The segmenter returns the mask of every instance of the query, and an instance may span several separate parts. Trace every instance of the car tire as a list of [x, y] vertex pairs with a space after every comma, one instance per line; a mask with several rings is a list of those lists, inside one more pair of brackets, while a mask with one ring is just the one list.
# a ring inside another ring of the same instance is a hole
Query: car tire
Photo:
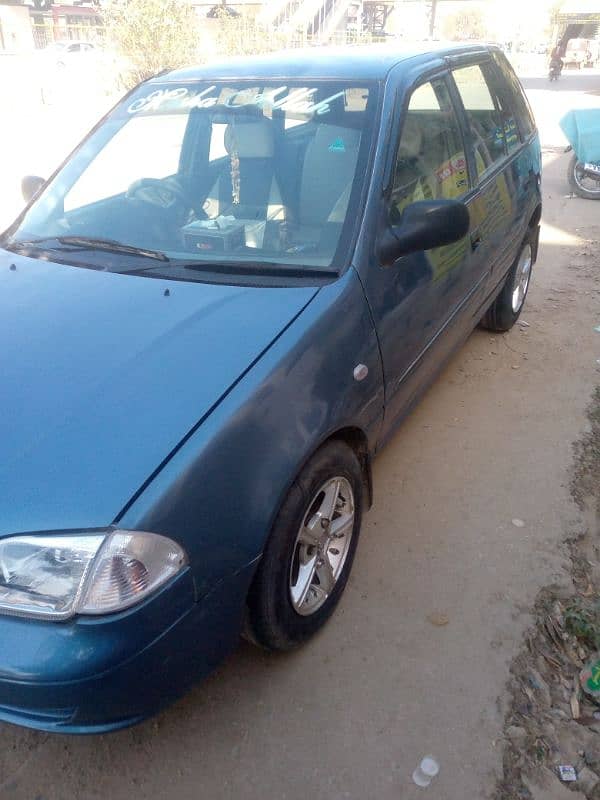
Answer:
[[502, 289], [486, 313], [481, 321], [481, 327], [494, 332], [505, 332], [511, 329], [520, 316], [528, 291], [533, 263], [534, 242], [533, 235], [529, 234], [525, 239], [513, 264], [508, 274]]
[[363, 505], [363, 477], [360, 463], [354, 451], [342, 441], [333, 440], [321, 447], [305, 465], [288, 492], [278, 513], [249, 593], [245, 636], [256, 644], [271, 650], [289, 650], [299, 645], [318, 631], [332, 614], [343, 592], [350, 573], [360, 533]]

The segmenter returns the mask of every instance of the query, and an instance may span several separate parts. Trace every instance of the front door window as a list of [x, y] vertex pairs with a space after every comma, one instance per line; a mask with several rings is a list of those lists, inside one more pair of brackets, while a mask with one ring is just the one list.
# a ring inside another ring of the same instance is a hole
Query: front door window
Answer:
[[[401, 226], [403, 210], [412, 203], [425, 200], [459, 199], [469, 191], [469, 178], [461, 128], [444, 79], [438, 79], [420, 85], [412, 94], [404, 119], [397, 153], [389, 213], [389, 223]], [[454, 275], [463, 263], [468, 251], [467, 240], [464, 238], [455, 243], [428, 251], [427, 261], [433, 282], [437, 283], [450, 274]]]
[[439, 79], [421, 85], [412, 94], [404, 120], [396, 160], [390, 209], [390, 222], [397, 224], [405, 207], [416, 201], [446, 198], [458, 198], [467, 192], [469, 187], [468, 175], [461, 130], [444, 80]]

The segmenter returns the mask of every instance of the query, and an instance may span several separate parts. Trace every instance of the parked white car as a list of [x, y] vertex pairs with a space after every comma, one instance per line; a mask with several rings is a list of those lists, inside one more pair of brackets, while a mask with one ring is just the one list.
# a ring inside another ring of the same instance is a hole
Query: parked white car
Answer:
[[84, 41], [64, 41], [62, 42], [55, 42], [47, 46], [42, 52], [55, 66], [65, 68], [63, 67], [79, 65], [96, 61], [101, 57], [101, 50], [95, 43]]
[[563, 59], [565, 67], [573, 66], [580, 69], [586, 66], [592, 66], [595, 60], [591, 52], [590, 44], [590, 40], [581, 38], [577, 39], [570, 39], [567, 44], [565, 54]]

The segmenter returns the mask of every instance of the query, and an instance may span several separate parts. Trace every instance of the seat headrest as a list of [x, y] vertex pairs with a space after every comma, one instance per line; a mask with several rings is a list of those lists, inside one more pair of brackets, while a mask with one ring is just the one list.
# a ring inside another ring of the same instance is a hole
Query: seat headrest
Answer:
[[400, 141], [399, 152], [399, 156], [405, 158], [417, 157], [421, 154], [423, 138], [421, 126], [417, 120], [409, 114], [406, 118]]
[[236, 153], [239, 158], [271, 158], [274, 153], [274, 141], [272, 123], [267, 119], [259, 121], [246, 123], [231, 123], [226, 126], [224, 137], [224, 145], [228, 154]]

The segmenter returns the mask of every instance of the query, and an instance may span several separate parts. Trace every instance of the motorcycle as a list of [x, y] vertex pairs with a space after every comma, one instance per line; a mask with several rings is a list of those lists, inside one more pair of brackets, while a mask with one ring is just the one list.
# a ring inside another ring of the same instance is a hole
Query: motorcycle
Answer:
[[558, 81], [562, 71], [562, 61], [558, 60], [553, 60], [550, 64], [549, 69], [548, 78], [550, 82]]
[[569, 143], [567, 150], [574, 152], [567, 167], [567, 176], [572, 192], [582, 198], [600, 200], [600, 108], [585, 109], [570, 111], [560, 120], [560, 125]]

